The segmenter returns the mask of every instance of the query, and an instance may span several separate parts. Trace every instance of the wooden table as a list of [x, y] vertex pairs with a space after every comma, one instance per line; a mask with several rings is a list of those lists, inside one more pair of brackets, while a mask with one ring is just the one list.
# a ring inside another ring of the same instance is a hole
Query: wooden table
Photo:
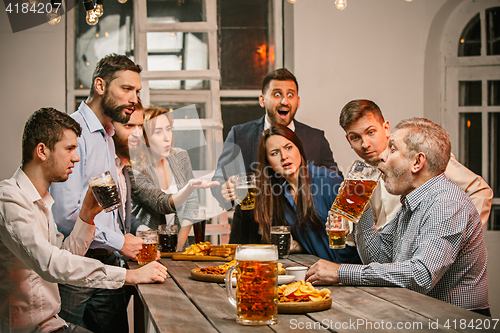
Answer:
[[[315, 332], [410, 332], [500, 332], [500, 325], [498, 321], [409, 290], [400, 288], [377, 287], [329, 286], [333, 300], [332, 308], [325, 311], [294, 315], [279, 314], [277, 324], [270, 326], [245, 326], [235, 323], [236, 311], [227, 300], [224, 284], [195, 281], [190, 276], [190, 271], [194, 268], [218, 265], [222, 262], [206, 262], [174, 261], [168, 258], [162, 258], [161, 263], [167, 266], [170, 277], [163, 284], [140, 285], [136, 288], [134, 319], [135, 333], [143, 332], [152, 325], [157, 332], [260, 332], [295, 332], [300, 329]], [[311, 255], [292, 255], [286, 260], [280, 260], [285, 267], [299, 265], [310, 266], [319, 259]]]

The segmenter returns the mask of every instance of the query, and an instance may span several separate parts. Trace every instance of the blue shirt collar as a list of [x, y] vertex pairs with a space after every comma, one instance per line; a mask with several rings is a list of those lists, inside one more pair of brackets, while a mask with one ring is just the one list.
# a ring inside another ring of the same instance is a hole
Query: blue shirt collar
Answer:
[[78, 109], [81, 113], [86, 123], [88, 128], [91, 133], [95, 132], [100, 131], [110, 137], [114, 136], [114, 128], [111, 122], [104, 128], [96, 115], [84, 101], [82, 101]]

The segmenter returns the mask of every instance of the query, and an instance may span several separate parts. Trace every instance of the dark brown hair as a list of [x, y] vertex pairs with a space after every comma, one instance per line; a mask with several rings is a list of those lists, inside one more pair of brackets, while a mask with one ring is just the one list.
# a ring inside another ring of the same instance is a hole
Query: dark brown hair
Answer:
[[273, 124], [271, 127], [263, 132], [260, 138], [258, 149], [258, 165], [256, 181], [257, 187], [257, 194], [255, 200], [255, 207], [254, 212], [255, 220], [261, 225], [263, 240], [266, 244], [270, 242], [270, 225], [287, 225], [283, 204], [285, 200], [283, 184], [285, 180], [283, 176], [275, 172], [270, 165], [267, 156], [266, 143], [268, 138], [275, 135], [279, 135], [291, 141], [299, 150], [301, 157], [301, 165], [299, 171], [299, 175], [297, 201], [297, 212], [293, 229], [294, 232], [306, 233], [308, 227], [318, 234], [324, 231], [324, 226], [316, 212], [311, 189], [311, 183], [308, 169], [306, 156], [301, 141], [295, 133], [285, 126], [278, 124]]
[[128, 70], [136, 72], [141, 74], [142, 68], [124, 55], [110, 54], [99, 60], [94, 71], [92, 78], [92, 82], [90, 90], [90, 96], [93, 96], [95, 92], [94, 83], [97, 78], [101, 78], [105, 81], [108, 86], [116, 77], [116, 73], [119, 71], [123, 71]]
[[364, 99], [359, 99], [357, 100], [353, 100], [349, 102], [342, 108], [339, 119], [339, 123], [341, 127], [345, 130], [349, 125], [363, 117], [371, 113], [382, 123], [384, 122], [384, 118], [379, 107], [373, 101]]
[[41, 108], [33, 113], [26, 122], [24, 127], [22, 139], [22, 164], [23, 166], [32, 161], [35, 148], [39, 143], [43, 143], [51, 150], [53, 150], [56, 143], [60, 141], [65, 130], [72, 130], [77, 136], [81, 136], [81, 126], [72, 118], [68, 115], [48, 106], [47, 108]]
[[297, 90], [297, 95], [298, 93], [298, 83], [296, 78], [288, 69], [284, 68], [280, 68], [273, 71], [267, 74], [263, 81], [262, 86], [262, 93], [265, 94], [269, 86], [271, 80], [286, 81], [290, 80], [294, 82], [296, 84]]

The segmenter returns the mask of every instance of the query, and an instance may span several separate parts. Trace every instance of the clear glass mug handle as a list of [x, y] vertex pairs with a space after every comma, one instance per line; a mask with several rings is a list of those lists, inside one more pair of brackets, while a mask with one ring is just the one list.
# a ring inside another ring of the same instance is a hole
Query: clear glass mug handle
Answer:
[[234, 265], [227, 270], [225, 280], [225, 285], [228, 299], [231, 304], [236, 308], [237, 306], [236, 302], [235, 291], [233, 293], [232, 278], [232, 274], [235, 269], [238, 266]]

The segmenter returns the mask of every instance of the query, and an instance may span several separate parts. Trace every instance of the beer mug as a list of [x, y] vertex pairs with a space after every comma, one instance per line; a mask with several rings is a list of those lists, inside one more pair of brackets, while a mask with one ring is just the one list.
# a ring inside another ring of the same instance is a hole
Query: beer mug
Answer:
[[351, 167], [349, 172], [341, 187], [335, 200], [331, 208], [334, 212], [343, 216], [353, 222], [357, 223], [364, 211], [364, 209], [378, 183], [381, 173], [378, 169], [358, 160], [356, 160]]
[[158, 249], [162, 252], [176, 252], [178, 239], [178, 225], [171, 225], [163, 224], [158, 226], [158, 236], [159, 240]]
[[346, 244], [346, 236], [349, 230], [349, 225], [347, 219], [331, 210], [330, 210], [328, 214], [328, 219], [327, 223], [326, 228], [328, 234], [329, 242], [329, 247], [332, 249], [341, 249], [345, 248]]
[[122, 206], [120, 194], [116, 185], [109, 171], [105, 172], [100, 174], [89, 179], [89, 185], [96, 200], [99, 205], [105, 212], [109, 212]]
[[[237, 323], [245, 325], [271, 325], [277, 323], [278, 309], [278, 291], [277, 287], [278, 267], [278, 252], [275, 245], [238, 245], [235, 254], [236, 265], [230, 267], [227, 272], [225, 279], [226, 289], [229, 301], [237, 310]], [[236, 269], [236, 298], [234, 295], [232, 284], [232, 273]]]
[[156, 260], [157, 253], [158, 247], [158, 235], [156, 230], [146, 230], [144, 231], [137, 231], [137, 237], [142, 238], [143, 242], [142, 248], [137, 256], [137, 260], [139, 265], [145, 265]]
[[290, 252], [291, 238], [291, 230], [290, 226], [271, 226], [270, 234], [271, 236], [271, 243], [277, 246], [279, 257], [280, 259], [284, 259], [288, 258]]
[[236, 201], [240, 206], [242, 210], [250, 210], [254, 209], [255, 203], [255, 194], [257, 190], [256, 185], [256, 179], [254, 173], [249, 173], [245, 174], [240, 174], [236, 176]]
[[206, 219], [206, 214], [205, 209], [201, 208], [197, 209], [194, 209], [192, 218], [193, 220], [193, 231], [195, 238], [195, 242], [196, 244], [205, 241]]

